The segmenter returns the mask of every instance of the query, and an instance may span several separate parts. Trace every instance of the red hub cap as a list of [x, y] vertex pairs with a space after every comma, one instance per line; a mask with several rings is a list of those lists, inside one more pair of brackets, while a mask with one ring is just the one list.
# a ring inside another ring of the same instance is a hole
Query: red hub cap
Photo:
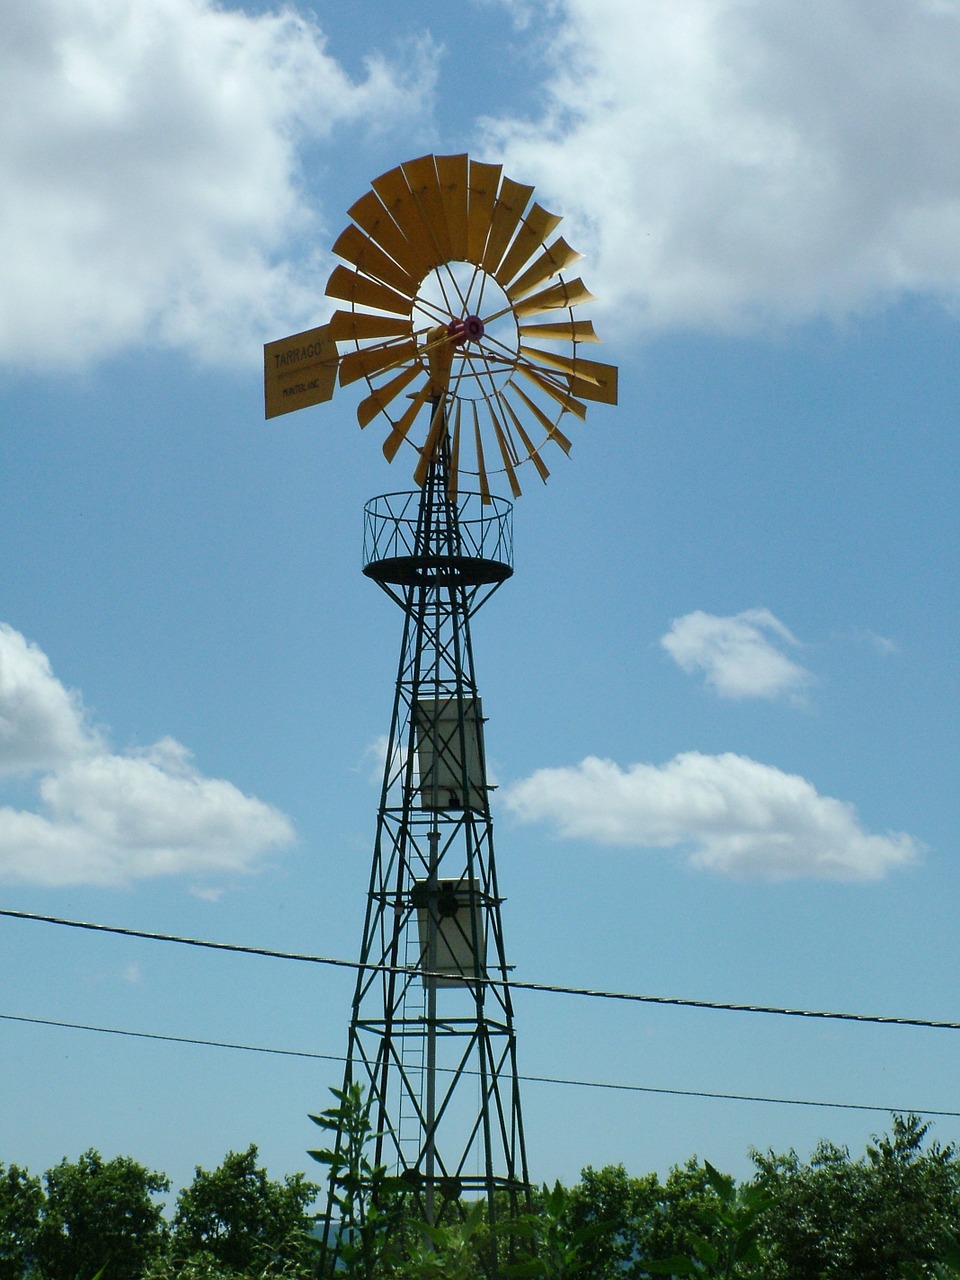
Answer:
[[452, 320], [448, 326], [448, 334], [455, 345], [461, 345], [468, 341], [477, 342], [483, 337], [484, 331], [483, 321], [476, 315], [470, 315], [462, 319]]

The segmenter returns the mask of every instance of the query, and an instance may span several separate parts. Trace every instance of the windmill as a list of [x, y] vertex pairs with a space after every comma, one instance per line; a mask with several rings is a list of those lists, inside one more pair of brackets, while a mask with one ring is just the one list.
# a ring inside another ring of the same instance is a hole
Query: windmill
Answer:
[[412, 461], [416, 490], [375, 497], [365, 508], [364, 572], [400, 606], [404, 620], [350, 1029], [345, 1084], [360, 1083], [370, 1101], [376, 1162], [402, 1178], [429, 1223], [459, 1211], [463, 1199], [485, 1198], [491, 1220], [503, 1199], [512, 1206], [527, 1195], [528, 1177], [518, 1083], [514, 1022], [495, 861], [481, 701], [475, 675], [469, 620], [512, 573], [512, 504], [491, 492], [491, 477], [501, 477], [516, 499], [523, 467], [546, 480], [548, 448], [571, 449], [560, 420], [586, 417], [585, 401], [616, 403], [616, 368], [581, 356], [583, 345], [597, 341], [592, 324], [575, 313], [592, 296], [570, 270], [580, 257], [556, 232], [560, 219], [532, 201], [533, 189], [510, 180], [499, 167], [458, 155], [420, 157], [384, 173], [349, 211], [351, 222], [333, 245], [339, 259], [325, 291], [340, 304], [328, 324], [264, 348], [267, 417], [331, 398], [336, 382], [365, 384], [357, 415], [361, 428], [379, 420], [388, 426], [382, 449], [389, 462], [404, 450]]

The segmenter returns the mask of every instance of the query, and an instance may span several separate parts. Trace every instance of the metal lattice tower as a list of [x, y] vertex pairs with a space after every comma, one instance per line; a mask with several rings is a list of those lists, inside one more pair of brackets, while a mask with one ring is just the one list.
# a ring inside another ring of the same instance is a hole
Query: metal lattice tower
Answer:
[[485, 1196], [492, 1216], [498, 1191], [514, 1204], [528, 1184], [517, 1074], [515, 1036], [504, 946], [485, 761], [482, 714], [470, 634], [470, 618], [512, 571], [511, 507], [500, 499], [481, 506], [479, 495], [450, 496], [447, 449], [435, 457], [420, 493], [386, 495], [367, 505], [364, 572], [380, 584], [404, 611], [404, 624], [350, 1033], [346, 1082], [360, 1082], [372, 1100], [371, 1120], [376, 1137], [375, 1162], [401, 1175], [419, 1199], [427, 1221], [440, 1220], [461, 1197]]

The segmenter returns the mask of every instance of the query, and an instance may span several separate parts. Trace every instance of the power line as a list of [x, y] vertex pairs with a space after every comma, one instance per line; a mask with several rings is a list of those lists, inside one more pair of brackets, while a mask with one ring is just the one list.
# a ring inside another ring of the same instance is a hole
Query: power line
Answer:
[[115, 1036], [205, 1047], [335, 1062], [342, 1064], [346, 1059], [342, 1056], [327, 1054], [311, 1051], [259, 1046], [242, 1043], [131, 1030], [65, 1021], [0, 1013], [0, 1020], [49, 1027], [82, 1031]]
[[[591, 1081], [574, 1078], [522, 1074], [518, 1077], [521, 1082], [644, 1094], [789, 1106], [903, 1114], [911, 1113], [940, 1118], [960, 1118], [960, 1111], [943, 1110], [915, 1107], [897, 1107], [697, 1090], [686, 1090], [616, 1082]], [[0, 1020], [34, 1025], [170, 1043], [341, 1063], [346, 1061], [344, 1056], [307, 1051], [139, 1031], [0, 1013]], [[438, 1071], [450, 1074], [453, 1069], [437, 1067]], [[466, 1071], [470, 1075], [480, 1075], [475, 1071]]]
[[[523, 981], [485, 978], [478, 981], [491, 986], [506, 987], [512, 990], [715, 1011], [761, 1014], [799, 1018], [853, 1022], [863, 1024], [960, 1031], [960, 1023], [911, 1017], [903, 1017], [700, 1000], [688, 998], [660, 996]], [[448, 977], [442, 973], [434, 975], [419, 967], [362, 964], [356, 961], [221, 942], [80, 921], [0, 908], [0, 916], [109, 934], [240, 954], [350, 969], [420, 976]]]

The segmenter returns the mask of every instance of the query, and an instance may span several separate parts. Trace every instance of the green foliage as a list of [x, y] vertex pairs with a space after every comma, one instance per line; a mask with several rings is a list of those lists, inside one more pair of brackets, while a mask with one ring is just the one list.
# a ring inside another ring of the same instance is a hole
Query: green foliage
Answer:
[[110, 1280], [138, 1280], [164, 1244], [166, 1230], [161, 1208], [153, 1198], [169, 1190], [169, 1179], [123, 1156], [105, 1162], [98, 1152], [89, 1150], [74, 1163], [64, 1160], [45, 1174], [46, 1192], [36, 1244], [37, 1268], [45, 1280], [86, 1280], [102, 1269], [109, 1272]]
[[769, 1246], [768, 1280], [879, 1280], [901, 1277], [909, 1267], [927, 1275], [938, 1258], [942, 1239], [960, 1223], [960, 1166], [954, 1146], [925, 1145], [929, 1128], [916, 1116], [893, 1116], [892, 1136], [875, 1139], [863, 1159], [852, 1161], [847, 1150], [822, 1142], [807, 1165], [800, 1162], [794, 1152], [753, 1157], [773, 1200], [764, 1218], [763, 1235]]
[[41, 1219], [44, 1197], [40, 1180], [14, 1164], [6, 1169], [0, 1163], [0, 1280], [22, 1280], [34, 1258]]
[[580, 1252], [583, 1274], [590, 1277], [600, 1277], [614, 1272], [628, 1279], [636, 1274], [636, 1260], [650, 1252], [660, 1256], [678, 1251], [679, 1245], [675, 1238], [661, 1239], [652, 1246], [661, 1217], [660, 1210], [663, 1189], [656, 1174], [649, 1174], [639, 1178], [629, 1176], [622, 1164], [597, 1170], [589, 1166], [582, 1171], [580, 1182], [571, 1189], [566, 1213], [573, 1231], [593, 1229], [580, 1243]]
[[309, 1273], [311, 1260], [310, 1234], [314, 1219], [308, 1211], [320, 1188], [300, 1174], [285, 1177], [282, 1182], [270, 1180], [265, 1169], [257, 1166], [258, 1148], [252, 1144], [244, 1153], [229, 1152], [219, 1168], [210, 1173], [197, 1166], [193, 1183], [179, 1195], [173, 1226], [172, 1255], [179, 1265], [192, 1258], [198, 1279], [206, 1269], [263, 1276]]
[[599, 1236], [610, 1233], [610, 1224], [594, 1220], [575, 1225], [571, 1212], [571, 1193], [557, 1181], [552, 1190], [544, 1185], [537, 1211], [522, 1216], [517, 1223], [509, 1224], [508, 1229], [512, 1235], [526, 1236], [531, 1243], [530, 1257], [503, 1267], [504, 1274], [517, 1280], [525, 1280], [529, 1277], [539, 1280], [577, 1280], [592, 1273], [586, 1250]]
[[[717, 1217], [720, 1201], [707, 1163], [692, 1158], [683, 1165], [671, 1169], [663, 1185], [657, 1213], [651, 1226], [644, 1257], [659, 1258], [694, 1252], [695, 1241], [704, 1237], [709, 1241], [722, 1226]], [[637, 1274], [644, 1274], [642, 1266]]]
[[938, 1260], [929, 1270], [911, 1265], [905, 1266], [902, 1271], [903, 1280], [960, 1280], [960, 1243], [950, 1232], [945, 1234], [937, 1250]]
[[315, 1280], [320, 1263], [331, 1280], [575, 1280], [633, 1280], [662, 1275], [730, 1280], [960, 1280], [960, 1159], [955, 1148], [929, 1142], [928, 1126], [914, 1116], [894, 1116], [890, 1134], [875, 1139], [857, 1161], [844, 1149], [823, 1142], [806, 1164], [794, 1154], [754, 1154], [757, 1177], [741, 1186], [707, 1162], [689, 1161], [666, 1176], [629, 1177], [622, 1166], [585, 1170], [575, 1187], [545, 1186], [530, 1197], [534, 1210], [515, 1216], [505, 1195], [498, 1200], [492, 1226], [483, 1203], [444, 1202], [432, 1224], [417, 1215], [418, 1193], [370, 1161], [370, 1109], [358, 1087], [334, 1092], [334, 1106], [313, 1119], [332, 1138], [332, 1148], [312, 1153], [330, 1173], [328, 1213], [335, 1247], [322, 1257], [313, 1235], [310, 1206], [319, 1188], [300, 1174], [275, 1183], [257, 1163], [257, 1147], [229, 1155], [213, 1174], [200, 1169], [177, 1203], [172, 1229], [167, 1227], [156, 1197], [169, 1189], [168, 1179], [124, 1158], [107, 1161], [91, 1150], [74, 1163], [64, 1160], [40, 1179], [15, 1166], [0, 1167], [0, 1280], [119, 1280]]
[[476, 1280], [489, 1272], [492, 1236], [484, 1201], [467, 1205], [451, 1200], [442, 1201], [432, 1223], [415, 1211], [419, 1196], [404, 1179], [388, 1176], [384, 1167], [371, 1162], [367, 1149], [376, 1138], [370, 1119], [370, 1104], [359, 1085], [353, 1084], [342, 1090], [332, 1089], [336, 1104], [311, 1119], [331, 1137], [332, 1146], [308, 1153], [328, 1168], [330, 1174], [325, 1234], [326, 1253], [321, 1263], [321, 1273], [342, 1280]]
[[400, 1271], [404, 1280], [472, 1280], [482, 1274], [482, 1262], [485, 1256], [485, 1243], [488, 1237], [484, 1202], [474, 1202], [461, 1221], [431, 1225], [420, 1223], [410, 1237]]
[[333, 1137], [333, 1147], [309, 1151], [311, 1157], [327, 1167], [330, 1174], [325, 1234], [336, 1232], [336, 1239], [325, 1239], [330, 1256], [323, 1260], [323, 1269], [330, 1271], [336, 1263], [346, 1280], [374, 1280], [394, 1273], [403, 1255], [404, 1213], [400, 1193], [404, 1185], [400, 1180], [388, 1177], [384, 1167], [372, 1163], [367, 1154], [368, 1145], [374, 1138], [370, 1118], [370, 1099], [365, 1099], [360, 1084], [352, 1083], [342, 1090], [331, 1089], [337, 1104], [310, 1119]]
[[739, 1187], [733, 1178], [716, 1170], [710, 1163], [704, 1161], [704, 1172], [715, 1197], [715, 1201], [702, 1209], [703, 1234], [690, 1233], [690, 1252], [658, 1261], [647, 1261], [642, 1268], [650, 1274], [703, 1277], [718, 1280], [735, 1280], [753, 1275], [752, 1266], [761, 1262], [762, 1254], [759, 1242], [761, 1217], [771, 1202], [763, 1181]]
[[202, 1251], [184, 1258], [178, 1257], [171, 1252], [157, 1259], [153, 1265], [144, 1275], [143, 1280], [316, 1280], [315, 1253], [308, 1250], [303, 1258], [272, 1259], [262, 1268], [258, 1266], [240, 1271], [227, 1266], [210, 1253]]
[[628, 1176], [622, 1166], [610, 1166], [598, 1171], [589, 1167], [581, 1174], [581, 1182], [571, 1190], [569, 1216], [574, 1227], [595, 1223], [602, 1224], [604, 1229], [582, 1246], [583, 1275], [592, 1279], [616, 1275], [617, 1280], [636, 1280], [648, 1274], [644, 1261], [691, 1254], [696, 1238], [712, 1239], [719, 1200], [706, 1166], [693, 1159], [671, 1170], [662, 1184], [655, 1173], [638, 1178]]

